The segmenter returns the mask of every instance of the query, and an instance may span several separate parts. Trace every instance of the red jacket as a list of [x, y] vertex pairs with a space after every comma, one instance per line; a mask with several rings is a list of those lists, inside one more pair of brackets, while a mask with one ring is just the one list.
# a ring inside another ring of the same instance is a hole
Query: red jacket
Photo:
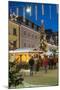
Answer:
[[48, 60], [46, 59], [43, 61], [43, 65], [46, 66], [48, 65]]

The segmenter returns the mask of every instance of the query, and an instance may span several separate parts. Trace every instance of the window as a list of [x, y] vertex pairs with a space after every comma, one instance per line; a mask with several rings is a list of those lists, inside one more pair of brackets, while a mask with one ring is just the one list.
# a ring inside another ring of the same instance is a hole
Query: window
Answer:
[[24, 47], [26, 47], [26, 43], [24, 43]]
[[31, 27], [31, 22], [29, 22], [29, 26]]
[[28, 33], [28, 37], [30, 37], [30, 33]]
[[34, 37], [33, 33], [32, 35], [32, 39]]
[[16, 41], [13, 42], [14, 46], [14, 49], [16, 49]]
[[32, 45], [32, 48], [34, 48], [34, 45]]
[[34, 28], [34, 23], [32, 23], [32, 28]]
[[26, 31], [24, 31], [24, 35], [26, 35]]
[[29, 43], [29, 47], [30, 49], [30, 45]]
[[35, 36], [35, 39], [37, 39], [37, 36]]
[[27, 21], [26, 19], [26, 25], [30, 24], [29, 23], [28, 19]]
[[13, 35], [14, 35], [18, 34], [16, 33], [16, 29], [14, 27], [13, 31]]
[[38, 29], [37, 28], [35, 24], [34, 26], [34, 30]]
[[37, 31], [39, 31], [39, 26], [37, 26]]

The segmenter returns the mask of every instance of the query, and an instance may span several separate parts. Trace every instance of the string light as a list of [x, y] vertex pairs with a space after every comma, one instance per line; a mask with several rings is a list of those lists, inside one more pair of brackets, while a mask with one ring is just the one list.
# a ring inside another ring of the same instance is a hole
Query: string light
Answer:
[[35, 7], [35, 11], [36, 19], [37, 21], [37, 4]]
[[50, 21], [51, 19], [51, 5], [49, 6], [50, 12]]
[[31, 17], [31, 5], [30, 7], [28, 6], [26, 10], [26, 12], [30, 14]]
[[19, 12], [19, 8], [16, 8], [16, 14], [18, 18]]
[[23, 20], [25, 23], [25, 7], [23, 7]]
[[56, 8], [56, 9], [57, 15], [59, 10], [59, 5], [57, 3]]
[[42, 17], [44, 14], [44, 4], [42, 4]]

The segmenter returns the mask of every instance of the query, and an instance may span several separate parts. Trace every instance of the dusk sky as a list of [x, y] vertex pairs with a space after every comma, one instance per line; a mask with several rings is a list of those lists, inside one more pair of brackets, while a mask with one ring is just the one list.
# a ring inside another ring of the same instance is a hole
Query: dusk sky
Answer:
[[[52, 31], [53, 31], [55, 32], [58, 31], [58, 15], [59, 13], [58, 13], [58, 5], [55, 4], [45, 4], [43, 5], [43, 15], [42, 15], [42, 4], [41, 3], [38, 3], [36, 4], [37, 3], [13, 2], [13, 1], [9, 1], [9, 11], [11, 13], [15, 12], [16, 15], [16, 8], [19, 8], [19, 12], [18, 13], [20, 16], [23, 16], [23, 9], [25, 7], [25, 16], [27, 18], [36, 24], [40, 26], [41, 25], [41, 20], [43, 19], [44, 20], [44, 27], [45, 27], [45, 29], [52, 29]], [[31, 12], [30, 13], [26, 11], [26, 9], [27, 7], [31, 7]], [[36, 14], [36, 6], [37, 6], [37, 14]], [[36, 15], [38, 16], [36, 17]], [[30, 14], [31, 14], [31, 15]], [[37, 18], [37, 19], [36, 19]]]

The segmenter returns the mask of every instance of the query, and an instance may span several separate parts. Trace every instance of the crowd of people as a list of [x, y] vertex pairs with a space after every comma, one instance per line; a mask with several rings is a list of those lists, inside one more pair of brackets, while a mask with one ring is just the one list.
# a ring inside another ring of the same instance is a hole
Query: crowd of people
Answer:
[[48, 69], [53, 69], [57, 68], [58, 58], [55, 57], [57, 56], [49, 56], [49, 57], [46, 55], [44, 55], [44, 59], [43, 57], [42, 59], [40, 55], [34, 55], [33, 57], [32, 55], [29, 61], [30, 72], [30, 76], [34, 75], [33, 74], [33, 72], [34, 70], [36, 74], [41, 68], [45, 70], [45, 72], [46, 74]]
[[[20, 60], [21, 58], [20, 63], [17, 64], [17, 66], [20, 70], [23, 69], [30, 69], [30, 76], [32, 76], [35, 71], [35, 74], [41, 70], [44, 70], [45, 73], [47, 73], [48, 69], [52, 69], [50, 70], [55, 69], [58, 67], [58, 57], [54, 56], [56, 55], [50, 56], [44, 54], [42, 59], [41, 54], [35, 54], [32, 56], [31, 54], [29, 61], [28, 59], [28, 63], [24, 63], [22, 62], [22, 58], [21, 56]], [[17, 61], [16, 59], [15, 61]]]

